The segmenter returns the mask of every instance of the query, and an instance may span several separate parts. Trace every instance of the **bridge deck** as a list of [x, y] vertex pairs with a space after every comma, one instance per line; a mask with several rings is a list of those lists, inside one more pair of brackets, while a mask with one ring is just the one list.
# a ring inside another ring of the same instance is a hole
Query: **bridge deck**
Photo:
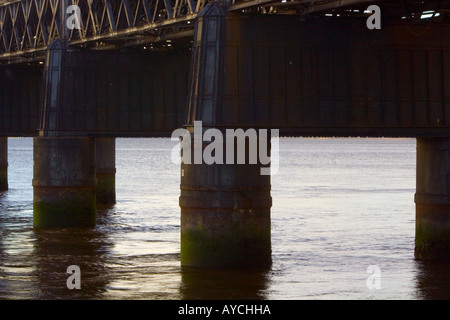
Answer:
[[[425, 38], [414, 35], [424, 30], [424, 25], [410, 26], [396, 23], [388, 25], [375, 33], [366, 29], [363, 20], [300, 22], [294, 17], [238, 15], [228, 18], [223, 65], [221, 97], [224, 105], [218, 112], [217, 126], [279, 128], [283, 134], [297, 136], [387, 136], [391, 137], [448, 136], [450, 125], [450, 23], [436, 23], [429, 27]], [[66, 53], [63, 69], [51, 69], [61, 73], [59, 101], [48, 115], [57, 119], [58, 127], [51, 129], [65, 131], [64, 135], [137, 136], [169, 136], [173, 130], [185, 125], [192, 50], [187, 49], [162, 52], [72, 50]], [[39, 126], [42, 101], [42, 66], [28, 66], [11, 65], [2, 67], [0, 82], [0, 136], [35, 135]], [[275, 27], [268, 31], [267, 23]]]

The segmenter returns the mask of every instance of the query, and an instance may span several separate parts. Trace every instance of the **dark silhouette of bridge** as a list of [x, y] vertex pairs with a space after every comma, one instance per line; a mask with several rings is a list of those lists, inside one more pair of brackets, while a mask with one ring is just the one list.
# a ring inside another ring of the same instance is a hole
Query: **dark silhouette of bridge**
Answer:
[[[209, 2], [202, 0], [26, 0], [0, 2], [0, 137], [0, 189], [7, 189], [7, 136], [34, 136], [34, 227], [95, 226], [96, 202], [115, 202], [115, 137], [170, 136], [175, 128], [185, 127], [192, 132], [194, 121], [202, 121], [204, 129], [249, 128], [279, 129], [281, 135], [302, 136], [391, 137], [417, 137], [416, 257], [420, 259], [448, 259], [450, 227], [450, 48], [449, 1], [384, 1], [240, 0]], [[270, 176], [259, 176], [261, 164], [229, 165], [183, 164], [181, 168], [181, 259], [183, 264], [209, 266], [262, 266], [270, 264]], [[376, 13], [368, 10], [369, 4], [380, 7], [381, 29], [368, 29], [367, 19]], [[68, 28], [67, 21], [75, 17], [79, 28]], [[66, 10], [74, 4], [78, 10]]]

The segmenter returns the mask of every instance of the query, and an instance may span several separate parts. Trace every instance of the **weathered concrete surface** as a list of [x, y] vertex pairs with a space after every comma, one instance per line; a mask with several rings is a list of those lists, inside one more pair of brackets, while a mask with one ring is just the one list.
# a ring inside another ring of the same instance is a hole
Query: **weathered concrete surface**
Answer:
[[95, 138], [96, 150], [96, 175], [97, 181], [96, 192], [97, 204], [112, 204], [116, 203], [116, 198], [115, 177], [116, 173], [115, 160], [115, 138]]
[[[270, 212], [272, 204], [270, 179], [270, 175], [261, 175], [261, 168], [266, 167], [259, 161], [255, 164], [235, 164], [226, 164], [226, 137], [223, 142], [223, 164], [206, 164], [203, 159], [202, 164], [188, 163], [181, 162], [181, 193], [180, 197], [181, 217], [181, 264], [186, 266], [226, 268], [234, 267], [245, 268], [264, 268], [271, 265], [271, 225]], [[200, 147], [202, 151], [208, 148], [208, 142], [202, 142]], [[194, 159], [195, 142], [191, 144], [192, 150], [191, 154]], [[246, 149], [241, 151], [245, 153], [248, 159], [249, 150], [247, 145]]]
[[96, 222], [96, 202], [95, 153], [95, 141], [91, 138], [40, 137], [34, 137], [34, 176], [33, 183], [34, 191], [33, 218], [35, 227], [43, 228], [50, 227], [94, 227]]
[[415, 250], [415, 258], [422, 260], [450, 260], [450, 138], [419, 138], [417, 141], [417, 160], [416, 193], [415, 197], [416, 209], [416, 227]]

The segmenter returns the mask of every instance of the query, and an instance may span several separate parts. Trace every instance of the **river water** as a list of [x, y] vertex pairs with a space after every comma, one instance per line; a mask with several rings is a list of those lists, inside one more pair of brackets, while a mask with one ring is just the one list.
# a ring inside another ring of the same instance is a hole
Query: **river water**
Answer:
[[[116, 182], [117, 204], [108, 208], [98, 208], [97, 228], [85, 230], [58, 229], [54, 230], [34, 230], [32, 218], [32, 138], [9, 138], [9, 191], [0, 194], [0, 299], [147, 299], [151, 300], [206, 299], [271, 299], [450, 299], [450, 263], [423, 263], [414, 259], [414, 208], [416, 139], [358, 139], [280, 138], [280, 170], [272, 179], [272, 267], [266, 271], [193, 269], [180, 267], [180, 249], [179, 166], [171, 162], [171, 149], [176, 144], [168, 139], [117, 139]], [[78, 265], [81, 272], [81, 289], [69, 290], [66, 285], [69, 265]]]

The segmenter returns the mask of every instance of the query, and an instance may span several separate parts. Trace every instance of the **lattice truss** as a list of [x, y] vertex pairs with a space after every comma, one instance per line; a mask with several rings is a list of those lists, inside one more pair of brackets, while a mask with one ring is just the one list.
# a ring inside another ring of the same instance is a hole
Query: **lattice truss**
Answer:
[[[138, 37], [146, 33], [160, 35], [162, 29], [192, 20], [204, 6], [208, 0], [24, 0], [20, 1], [12, 1], [0, 4], [0, 57], [17, 53], [21, 54], [45, 49], [55, 38], [66, 38], [73, 44], [113, 39], [125, 39], [131, 35]], [[80, 20], [81, 29], [67, 29], [66, 24], [67, 18], [71, 14], [64, 13], [69, 5], [76, 5], [80, 8], [81, 22]]]
[[[50, 43], [57, 38], [66, 38], [72, 45], [87, 46], [99, 48], [113, 48], [138, 45], [157, 42], [175, 38], [191, 37], [193, 33], [194, 20], [197, 15], [210, 0], [0, 0], [0, 60], [29, 59], [35, 55], [42, 54]], [[307, 14], [348, 7], [363, 6], [373, 3], [390, 3], [395, 6], [414, 5], [418, 3], [424, 4], [438, 2], [441, 8], [449, 8], [449, 0], [418, 1], [414, 0], [397, 1], [387, 0], [214, 0], [224, 2], [230, 11], [240, 11], [264, 14], [278, 13]], [[67, 8], [71, 5], [77, 5], [80, 9], [80, 29], [66, 29], [67, 13]], [[337, 15], [348, 15], [348, 11], [339, 11]]]
[[[168, 34], [172, 35], [194, 29], [192, 21], [209, 0], [8, 0], [0, 1], [0, 59], [20, 56], [45, 50], [48, 45], [56, 38], [67, 38], [71, 44], [101, 46], [110, 43], [129, 42], [130, 45], [153, 41], [160, 39], [161, 35]], [[285, 5], [289, 3], [319, 3], [331, 1], [291, 0], [218, 0], [226, 3], [231, 10], [247, 10], [258, 7], [264, 10], [264, 6], [276, 3]], [[71, 5], [76, 5], [80, 8], [81, 20], [81, 29], [68, 30], [65, 26], [67, 16], [66, 9]]]

